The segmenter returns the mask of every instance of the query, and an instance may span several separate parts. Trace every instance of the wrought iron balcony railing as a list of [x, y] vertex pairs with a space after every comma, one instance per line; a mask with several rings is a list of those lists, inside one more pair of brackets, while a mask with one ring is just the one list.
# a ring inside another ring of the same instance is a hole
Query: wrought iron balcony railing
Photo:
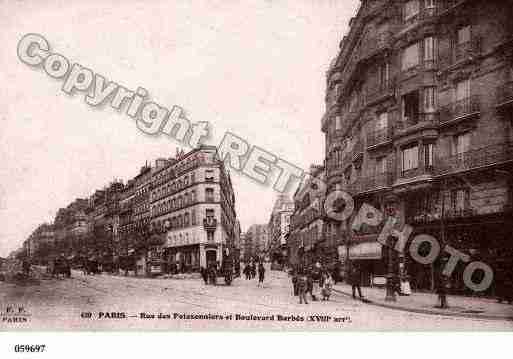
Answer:
[[462, 61], [471, 59], [476, 57], [481, 54], [481, 39], [477, 36], [473, 36], [470, 40], [459, 44], [455, 44], [452, 50], [440, 55], [440, 61], [441, 67], [445, 67], [450, 66]]
[[390, 187], [393, 181], [393, 172], [384, 172], [386, 173], [377, 174], [373, 176], [362, 177], [356, 180], [355, 182], [348, 184], [348, 191], [354, 194], [360, 193], [367, 192]]
[[436, 159], [437, 162], [436, 175], [443, 175], [497, 164], [509, 161], [513, 161], [513, 145], [510, 143], [500, 143], [469, 151], [459, 154]]
[[478, 113], [480, 112], [480, 100], [479, 96], [474, 95], [451, 103], [446, 106], [442, 107], [440, 113], [440, 124], [445, 124], [454, 120]]
[[400, 176], [401, 179], [408, 179], [426, 175], [432, 175], [434, 172], [434, 168], [431, 166], [420, 166], [420, 165], [416, 168], [401, 171]]
[[367, 91], [366, 99], [366, 103], [369, 104], [376, 102], [384, 98], [389, 97], [394, 95], [395, 87], [395, 80], [391, 79], [381, 84], [377, 85], [375, 88], [369, 89]]
[[372, 57], [377, 54], [384, 50], [391, 48], [393, 37], [392, 32], [386, 31], [381, 33], [380, 33], [373, 37], [365, 39], [365, 40], [360, 50], [359, 57], [359, 61], [362, 61]]
[[395, 129], [395, 134], [401, 131], [406, 130], [411, 127], [419, 125], [437, 125], [439, 121], [439, 116], [437, 112], [432, 112], [430, 113], [417, 113], [405, 118], [401, 121], [396, 122], [394, 127]]
[[212, 217], [205, 217], [203, 221], [203, 225], [205, 230], [215, 230], [217, 227], [217, 219]]
[[509, 81], [497, 87], [496, 94], [497, 92], [497, 104], [498, 106], [502, 106], [513, 102], [513, 81]]
[[377, 145], [386, 143], [392, 140], [393, 131], [391, 126], [387, 126], [389, 127], [378, 129], [368, 133], [367, 138], [367, 148], [371, 147], [378, 146]]

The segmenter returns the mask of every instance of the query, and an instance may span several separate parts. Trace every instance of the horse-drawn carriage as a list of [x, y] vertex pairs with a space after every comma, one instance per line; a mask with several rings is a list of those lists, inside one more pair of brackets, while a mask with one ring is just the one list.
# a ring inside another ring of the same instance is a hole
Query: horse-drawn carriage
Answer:
[[51, 277], [55, 277], [55, 276], [59, 277], [61, 274], [66, 277], [69, 278], [71, 277], [71, 267], [69, 262], [68, 259], [63, 256], [59, 256], [50, 260], [47, 268], [47, 272], [53, 276]]

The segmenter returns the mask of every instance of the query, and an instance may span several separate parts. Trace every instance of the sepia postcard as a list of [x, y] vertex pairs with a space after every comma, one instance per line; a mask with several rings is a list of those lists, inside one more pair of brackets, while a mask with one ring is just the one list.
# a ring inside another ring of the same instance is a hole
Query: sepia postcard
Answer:
[[[348, 0], [230, 1], [0, 0], [0, 159], [0, 332], [62, 331], [511, 331], [513, 327], [513, 2], [488, 0]], [[44, 344], [18, 343], [16, 353], [44, 353]]]

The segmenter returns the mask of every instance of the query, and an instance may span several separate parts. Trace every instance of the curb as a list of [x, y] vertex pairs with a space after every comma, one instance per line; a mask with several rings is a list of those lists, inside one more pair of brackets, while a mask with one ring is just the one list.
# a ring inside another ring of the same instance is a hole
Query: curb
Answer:
[[[399, 310], [407, 312], [423, 314], [435, 315], [476, 319], [498, 320], [503, 321], [513, 321], [513, 316], [505, 316], [483, 315], [463, 313], [451, 312], [443, 312], [434, 310], [413, 308], [379, 302], [364, 298], [365, 299], [357, 299], [364, 303], [385, 308]], [[352, 295], [334, 288], [332, 290], [337, 293], [350, 297], [352, 297]]]

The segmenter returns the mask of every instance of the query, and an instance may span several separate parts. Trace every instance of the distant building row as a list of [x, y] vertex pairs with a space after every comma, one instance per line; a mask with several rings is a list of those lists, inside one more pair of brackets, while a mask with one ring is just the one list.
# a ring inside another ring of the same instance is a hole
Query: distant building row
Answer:
[[59, 210], [53, 224], [41, 224], [24, 243], [25, 252], [35, 260], [49, 254], [55, 255], [62, 253], [71, 257], [94, 258], [107, 266], [117, 267], [122, 259], [133, 265], [138, 273], [155, 274], [170, 271], [195, 271], [209, 262], [222, 262], [229, 256], [238, 257], [240, 248], [240, 225], [235, 212], [235, 198], [230, 177], [223, 163], [216, 159], [216, 146], [203, 146], [185, 154], [181, 152], [174, 158], [156, 160], [154, 166], [144, 165], [136, 176], [124, 184], [120, 181], [113, 182], [107, 188], [97, 191], [88, 199], [77, 199], [67, 207]]

